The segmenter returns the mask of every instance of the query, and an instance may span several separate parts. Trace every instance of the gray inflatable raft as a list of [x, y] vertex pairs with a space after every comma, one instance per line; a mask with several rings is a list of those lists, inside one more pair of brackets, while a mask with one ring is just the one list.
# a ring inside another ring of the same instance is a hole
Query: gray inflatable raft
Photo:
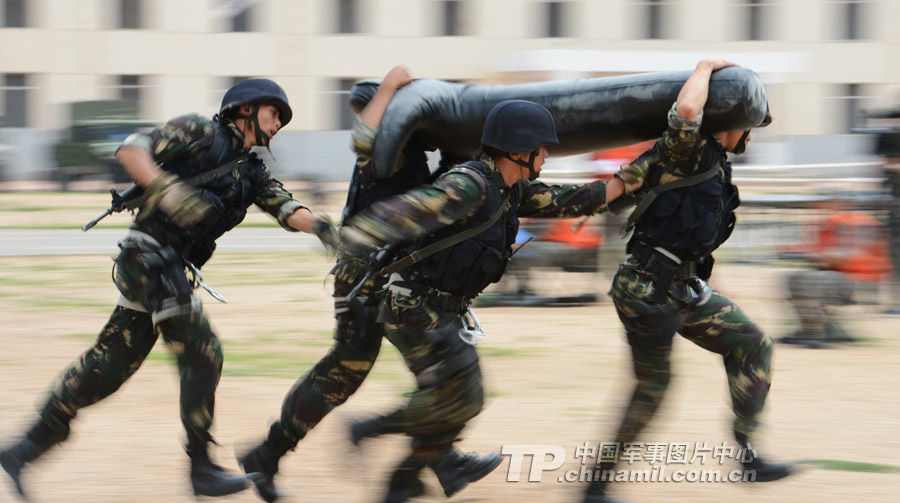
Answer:
[[[550, 149], [553, 156], [591, 152], [658, 138], [665, 129], [667, 112], [691, 71], [640, 74], [616, 77], [491, 86], [453, 83], [430, 79], [418, 79], [398, 91], [385, 111], [376, 139], [373, 160], [375, 172], [381, 176], [389, 176], [404, 145], [411, 139], [454, 156], [470, 158], [478, 148], [484, 120], [493, 106], [507, 99], [525, 99], [545, 105], [556, 118], [560, 144]], [[730, 67], [712, 73], [702, 129], [711, 132], [751, 128], [761, 123], [767, 110], [765, 89], [757, 75], [747, 68]], [[350, 105], [356, 113], [367, 104], [377, 90], [379, 81], [361, 81], [351, 90]]]

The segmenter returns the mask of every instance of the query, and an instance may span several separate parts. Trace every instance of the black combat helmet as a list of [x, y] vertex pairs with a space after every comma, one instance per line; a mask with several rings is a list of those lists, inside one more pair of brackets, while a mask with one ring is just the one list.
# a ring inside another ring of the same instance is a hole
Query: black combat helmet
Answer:
[[[493, 107], [486, 118], [481, 143], [485, 146], [502, 152], [504, 157], [528, 169], [530, 174], [529, 180], [537, 180], [539, 173], [534, 170], [534, 161], [543, 145], [559, 143], [556, 132], [556, 124], [552, 113], [540, 104], [524, 100], [508, 100], [499, 103]], [[531, 153], [528, 161], [511, 158], [512, 153]]]
[[232, 112], [244, 104], [270, 104], [278, 108], [280, 116], [279, 118], [283, 127], [289, 123], [292, 117], [292, 111], [285, 92], [278, 84], [271, 80], [260, 78], [252, 78], [235, 83], [224, 95], [219, 112], [220, 116], [225, 116], [230, 112]]
[[490, 111], [485, 122], [481, 143], [508, 153], [523, 153], [530, 152], [545, 144], [558, 144], [555, 121], [551, 112], [540, 104], [524, 100], [508, 100], [497, 104]]

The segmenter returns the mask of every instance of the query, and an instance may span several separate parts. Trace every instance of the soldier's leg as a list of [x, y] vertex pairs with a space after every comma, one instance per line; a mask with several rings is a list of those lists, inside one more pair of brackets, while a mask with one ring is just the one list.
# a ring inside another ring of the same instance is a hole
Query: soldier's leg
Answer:
[[[633, 367], [636, 383], [616, 436], [616, 443], [623, 444], [633, 442], [655, 414], [661, 404], [670, 381], [671, 373], [670, 355], [676, 327], [675, 307], [668, 303], [657, 303], [652, 277], [632, 269], [620, 268], [613, 281], [611, 295], [619, 317], [625, 329], [628, 342], [631, 348]], [[605, 494], [607, 481], [600, 480], [590, 483], [584, 502], [600, 502], [610, 500]], [[616, 461], [601, 462], [598, 467], [602, 471], [615, 469]]]
[[[327, 355], [295, 383], [284, 399], [280, 420], [272, 424], [265, 441], [243, 455], [238, 460], [246, 473], [256, 472], [265, 475], [265, 480], [255, 486], [265, 501], [275, 501], [279, 495], [274, 483], [280, 458], [295, 447], [300, 440], [332, 410], [346, 401], [359, 387], [370, 372], [379, 353], [383, 334], [383, 328], [375, 322], [376, 310], [371, 301], [355, 312], [342, 305], [336, 309], [336, 326], [333, 346]], [[336, 286], [336, 292], [346, 292]]]
[[484, 398], [481, 374], [475, 349], [461, 340], [458, 334], [461, 325], [457, 314], [438, 312], [421, 299], [392, 294], [381, 313], [387, 337], [400, 351], [407, 365], [416, 376], [418, 386], [406, 406], [388, 414], [354, 424], [351, 432], [353, 441], [357, 442], [363, 437], [391, 433], [405, 433], [413, 438], [411, 456], [393, 475], [387, 501], [404, 501], [396, 496], [415, 492], [419, 484], [411, 467], [429, 466], [436, 474], [446, 495], [454, 494], [470, 483], [482, 478], [499, 465], [503, 458], [497, 452], [484, 457], [461, 454], [451, 447], [467, 421], [477, 416], [483, 408]]
[[113, 312], [94, 345], [79, 357], [65, 372], [40, 411], [40, 419], [27, 433], [20, 442], [0, 453], [0, 463], [13, 479], [19, 492], [23, 492], [19, 476], [24, 464], [32, 462], [54, 445], [67, 439], [70, 429], [70, 423], [80, 409], [96, 403], [114, 392], [139, 368], [156, 341], [157, 337], [148, 314], [118, 306]]
[[736, 305], [719, 292], [713, 291], [712, 297], [704, 304], [690, 308], [680, 333], [686, 338], [705, 349], [723, 355], [735, 417], [733, 431], [738, 442], [746, 442], [758, 426], [758, 417], [763, 408], [771, 382], [771, 365], [773, 346], [771, 338]]
[[787, 281], [789, 294], [789, 300], [794, 308], [801, 327], [794, 333], [781, 339], [784, 343], [812, 343], [825, 339], [825, 307], [823, 301], [821, 286], [818, 276], [821, 271], [797, 271], [790, 274]]
[[215, 402], [215, 392], [222, 372], [223, 356], [221, 345], [204, 313], [179, 314], [158, 322], [159, 329], [168, 348], [176, 357], [180, 378], [180, 398], [181, 420], [187, 434], [186, 450], [191, 460], [190, 478], [195, 495], [220, 496], [241, 491], [247, 487], [247, 478], [229, 473], [211, 461], [208, 451], [208, 443], [213, 440], [209, 432], [213, 421]]
[[[688, 309], [684, 325], [680, 332], [685, 337], [705, 349], [722, 355], [724, 361], [734, 413], [733, 433], [735, 438], [743, 448], [750, 449], [749, 443], [759, 423], [759, 415], [763, 408], [772, 380], [771, 365], [773, 350], [773, 341], [740, 308], [719, 292], [714, 291], [707, 303]], [[756, 481], [773, 481], [790, 475], [791, 471], [789, 465], [769, 463], [755, 456], [744, 465], [744, 469], [754, 471]]]

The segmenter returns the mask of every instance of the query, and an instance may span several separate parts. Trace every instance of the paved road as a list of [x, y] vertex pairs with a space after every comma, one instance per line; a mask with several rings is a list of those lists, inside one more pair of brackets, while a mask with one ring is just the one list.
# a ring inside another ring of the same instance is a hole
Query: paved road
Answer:
[[[93, 229], [86, 233], [77, 228], [70, 230], [0, 230], [0, 256], [70, 255], [89, 254], [114, 254], [117, 250], [116, 244], [126, 233], [126, 229]], [[217, 241], [217, 253], [263, 251], [274, 252], [299, 251], [313, 251], [323, 249], [316, 237], [305, 233], [289, 233], [279, 228], [242, 228], [238, 227], [225, 235]]]

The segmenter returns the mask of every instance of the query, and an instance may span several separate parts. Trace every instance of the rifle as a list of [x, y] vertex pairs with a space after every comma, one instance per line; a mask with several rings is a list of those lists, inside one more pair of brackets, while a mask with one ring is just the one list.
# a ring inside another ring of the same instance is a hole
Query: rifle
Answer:
[[396, 252], [396, 245], [389, 244], [384, 247], [372, 250], [367, 260], [371, 265], [365, 276], [356, 285], [348, 294], [345, 298], [345, 302], [349, 305], [359, 292], [364, 285], [376, 274], [384, 274], [384, 270], [388, 263], [393, 257]]
[[112, 199], [110, 207], [102, 214], [86, 224], [82, 227], [82, 231], [86, 232], [94, 226], [101, 220], [111, 214], [120, 212], [126, 209], [132, 209], [138, 205], [129, 205], [128, 203], [136, 200], [143, 195], [144, 189], [136, 183], [134, 183], [120, 194], [115, 187], [109, 189]]

